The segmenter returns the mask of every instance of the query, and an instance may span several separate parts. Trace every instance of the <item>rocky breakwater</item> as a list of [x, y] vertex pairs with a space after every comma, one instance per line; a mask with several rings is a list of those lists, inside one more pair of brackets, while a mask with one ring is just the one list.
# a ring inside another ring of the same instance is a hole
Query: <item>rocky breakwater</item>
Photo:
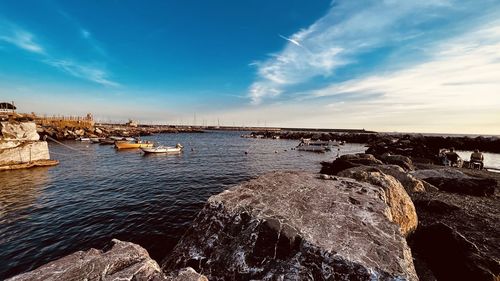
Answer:
[[11, 281], [40, 281], [73, 280], [104, 281], [108, 280], [165, 281], [208, 281], [205, 277], [197, 273], [192, 268], [184, 268], [175, 272], [168, 274], [162, 272], [158, 263], [150, 258], [146, 250], [138, 245], [128, 242], [113, 239], [109, 248], [104, 250], [91, 249], [87, 251], [79, 251], [52, 262], [32, 271], [18, 275], [6, 280]]
[[47, 166], [56, 165], [58, 162], [54, 160], [50, 160], [50, 156], [47, 142], [41, 141], [36, 129], [36, 124], [32, 122], [4, 121], [6, 122], [0, 122], [0, 170], [27, 168], [39, 166]]
[[[414, 205], [418, 218], [418, 225], [408, 237], [414, 258], [417, 271], [421, 280], [500, 280], [500, 202], [498, 194], [500, 174], [484, 171], [454, 168], [425, 164], [415, 164], [407, 157], [401, 156], [380, 160], [369, 154], [344, 155], [330, 163], [325, 163], [321, 172], [333, 176], [348, 176], [364, 182], [369, 182], [383, 187], [395, 179], [406, 189]], [[407, 163], [400, 166], [388, 164], [390, 162], [394, 163], [395, 158]]]
[[265, 175], [230, 189], [218, 195], [212, 196], [182, 239], [162, 264], [163, 270], [168, 271], [189, 266], [204, 274], [211, 280], [417, 280], [410, 250], [400, 230], [417, 222], [409, 222], [414, 214], [406, 214], [395, 220], [395, 213], [409, 211], [400, 205], [412, 203], [405, 199], [388, 200], [400, 193], [387, 186], [392, 195], [388, 195], [388, 190], [375, 185], [341, 177], [321, 179], [318, 174], [298, 172], [280, 172]]

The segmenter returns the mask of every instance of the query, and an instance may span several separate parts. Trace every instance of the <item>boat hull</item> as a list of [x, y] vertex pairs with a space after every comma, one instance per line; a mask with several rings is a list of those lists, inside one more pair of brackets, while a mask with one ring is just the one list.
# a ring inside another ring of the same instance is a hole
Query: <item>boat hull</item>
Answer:
[[118, 149], [131, 149], [144, 148], [148, 148], [153, 147], [153, 144], [151, 143], [134, 143], [117, 141], [116, 143], [115, 141], [115, 147]]
[[172, 153], [172, 154], [176, 153], [180, 153], [182, 150], [181, 148], [173, 147], [142, 147], [141, 150], [145, 153]]

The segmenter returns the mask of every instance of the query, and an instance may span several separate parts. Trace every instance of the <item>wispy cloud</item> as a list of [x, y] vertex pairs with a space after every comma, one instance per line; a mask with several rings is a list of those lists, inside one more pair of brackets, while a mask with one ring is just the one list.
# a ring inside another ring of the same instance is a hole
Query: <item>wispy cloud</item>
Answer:
[[10, 23], [0, 21], [0, 40], [11, 44], [16, 46], [26, 51], [39, 54], [44, 54], [44, 48], [40, 44], [36, 42], [35, 37], [32, 33], [26, 31], [21, 28], [14, 25]]
[[[21, 49], [39, 55], [40, 61], [74, 77], [87, 80], [104, 86], [113, 87], [118, 87], [120, 84], [111, 80], [107, 71], [101, 64], [79, 62], [78, 60], [58, 56], [55, 51], [50, 51], [39, 43], [36, 39], [37, 38], [33, 33], [26, 30], [17, 25], [3, 20], [4, 21], [0, 21], [0, 40]], [[91, 41], [92, 46], [103, 52], [101, 48], [97, 45], [91, 37], [91, 33], [85, 29], [81, 29], [80, 31], [83, 38]]]
[[57, 59], [47, 59], [43, 61], [47, 64], [57, 68], [75, 77], [85, 79], [105, 86], [116, 87], [120, 86], [120, 84], [116, 82], [110, 80], [106, 71], [101, 67], [91, 66], [87, 65], [83, 65], [71, 60]]
[[[449, 27], [442, 22], [447, 23], [460, 20], [461, 16], [475, 14], [480, 15], [484, 7], [495, 3], [490, 0], [483, 0], [467, 3], [455, 0], [389, 1], [375, 1], [363, 2], [343, 0], [334, 1], [329, 12], [323, 17], [307, 28], [299, 31], [290, 37], [283, 37], [288, 43], [282, 51], [273, 55], [267, 60], [253, 63], [257, 68], [257, 77], [249, 90], [249, 96], [253, 103], [260, 103], [264, 98], [274, 97], [292, 92], [295, 85], [303, 85], [317, 78], [327, 80], [335, 78], [335, 74], [338, 70], [353, 66], [361, 65], [370, 59], [363, 56], [378, 49], [389, 48], [416, 48], [409, 43], [425, 44], [426, 40], [431, 41], [440, 39], [426, 37], [423, 35], [435, 32], [434, 37], [445, 37], [454, 31], [451, 27], [448, 33], [439, 34]], [[404, 61], [405, 57], [399, 58]]]

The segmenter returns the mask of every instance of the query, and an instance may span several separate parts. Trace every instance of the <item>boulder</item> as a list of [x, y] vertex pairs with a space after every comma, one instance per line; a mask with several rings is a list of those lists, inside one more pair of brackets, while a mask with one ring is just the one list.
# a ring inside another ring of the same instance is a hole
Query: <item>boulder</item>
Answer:
[[[464, 196], [460, 194], [443, 192], [426, 193], [413, 193], [413, 197], [419, 220], [419, 225], [416, 231], [409, 239], [416, 265], [421, 261], [431, 270], [438, 280], [497, 280], [500, 276], [500, 236], [497, 232], [500, 228], [500, 199], [493, 197]], [[422, 275], [416, 268], [422, 280], [426, 280]]]
[[40, 138], [37, 132], [36, 124], [33, 122], [0, 122], [0, 140], [6, 140], [29, 141], [38, 141]]
[[12, 277], [8, 281], [25, 281], [75, 280], [159, 280], [176, 280], [174, 279], [168, 279], [162, 271], [157, 263], [149, 257], [147, 251], [138, 245], [128, 242], [113, 239], [111, 249], [104, 251], [93, 249], [86, 251], [79, 251], [44, 265], [35, 270]]
[[209, 280], [411, 280], [417, 280], [411, 254], [405, 240], [397, 226], [389, 220], [390, 210], [384, 199], [386, 195], [381, 187], [344, 178], [323, 181], [315, 174], [300, 172], [278, 172], [265, 175], [232, 188], [220, 194], [211, 197], [184, 236], [161, 265], [164, 270], [169, 271], [190, 266], [206, 275]]
[[322, 162], [322, 168], [320, 173], [334, 175], [346, 169], [362, 166], [371, 166], [382, 165], [383, 163], [370, 154], [358, 153], [360, 154], [351, 154], [343, 155], [336, 159], [330, 163], [326, 162]]
[[428, 226], [424, 227], [418, 231], [413, 239], [418, 252], [431, 268], [433, 273], [438, 280], [461, 280], [492, 281], [499, 280], [500, 266], [499, 262], [490, 257], [486, 257], [481, 254], [481, 249], [476, 245], [467, 239], [460, 233], [444, 223], [439, 222]]
[[466, 178], [470, 178], [470, 177], [459, 170], [455, 168], [437, 168], [435, 169], [423, 169], [410, 172], [413, 176], [417, 178], [422, 180], [426, 180], [428, 178], [455, 178], [459, 179]]
[[410, 171], [415, 169], [412, 161], [409, 157], [400, 155], [392, 155], [388, 153], [386, 153], [382, 155], [381, 154], [380, 158], [384, 163], [388, 164], [397, 165], [407, 171]]
[[470, 177], [472, 178], [426, 178], [427, 182], [435, 186], [440, 190], [455, 193], [477, 196], [490, 196], [494, 195], [497, 182], [495, 179], [483, 178], [476, 178]]
[[478, 178], [467, 175], [457, 169], [449, 168], [444, 168], [442, 169], [433, 169], [419, 170], [412, 172], [412, 175], [434, 186], [443, 191], [467, 195], [480, 196], [493, 196], [498, 182], [494, 179], [488, 178]]
[[384, 200], [390, 208], [391, 220], [399, 226], [402, 234], [406, 237], [416, 229], [418, 222], [417, 216], [414, 204], [402, 185], [397, 179], [392, 176], [383, 173], [376, 167], [368, 167], [364, 166], [345, 170], [339, 173], [339, 176], [352, 178], [364, 182], [379, 186], [384, 189]]
[[46, 160], [50, 159], [50, 156], [47, 142], [43, 141], [38, 141], [36, 142], [24, 142], [20, 145], [16, 147], [0, 150], [0, 166], [4, 165], [8, 165], [25, 163], [42, 160]]
[[[398, 180], [403, 186], [408, 193], [418, 192], [422, 192], [436, 190], [429, 187], [426, 188], [426, 183], [418, 179], [411, 174], [407, 172], [397, 165], [381, 165], [376, 168], [385, 174], [392, 176]], [[426, 190], [430, 188], [432, 190]]]

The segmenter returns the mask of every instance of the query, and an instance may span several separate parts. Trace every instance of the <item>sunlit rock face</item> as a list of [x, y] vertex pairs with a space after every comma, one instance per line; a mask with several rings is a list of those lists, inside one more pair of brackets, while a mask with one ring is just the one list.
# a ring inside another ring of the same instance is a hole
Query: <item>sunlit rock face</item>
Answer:
[[49, 151], [47, 142], [43, 141], [39, 141], [40, 138], [37, 132], [35, 123], [31, 122], [0, 122], [0, 166], [4, 165], [8, 165], [26, 163], [42, 160], [46, 160], [50, 159]]
[[18, 146], [10, 148], [4, 149], [0, 149], [0, 165], [8, 165], [25, 163], [42, 160], [46, 160], [50, 159], [50, 156], [47, 142], [43, 141], [38, 141], [36, 142], [25, 142]]
[[405, 237], [412, 233], [417, 228], [418, 222], [416, 211], [413, 203], [411, 199], [402, 184], [394, 177], [381, 172], [378, 167], [362, 166], [344, 170], [337, 175], [355, 179], [359, 181], [366, 182], [381, 187], [384, 192], [384, 197], [383, 199], [389, 207], [390, 211], [390, 220], [396, 223], [400, 228], [401, 232]]
[[163, 271], [169, 271], [190, 266], [207, 276], [210, 280], [417, 280], [410, 251], [397, 225], [390, 221], [391, 211], [385, 200], [386, 194], [381, 187], [345, 178], [320, 179], [317, 174], [297, 172], [282, 172], [268, 174], [237, 186], [220, 194], [211, 197], [190, 228], [170, 255], [162, 263]]

